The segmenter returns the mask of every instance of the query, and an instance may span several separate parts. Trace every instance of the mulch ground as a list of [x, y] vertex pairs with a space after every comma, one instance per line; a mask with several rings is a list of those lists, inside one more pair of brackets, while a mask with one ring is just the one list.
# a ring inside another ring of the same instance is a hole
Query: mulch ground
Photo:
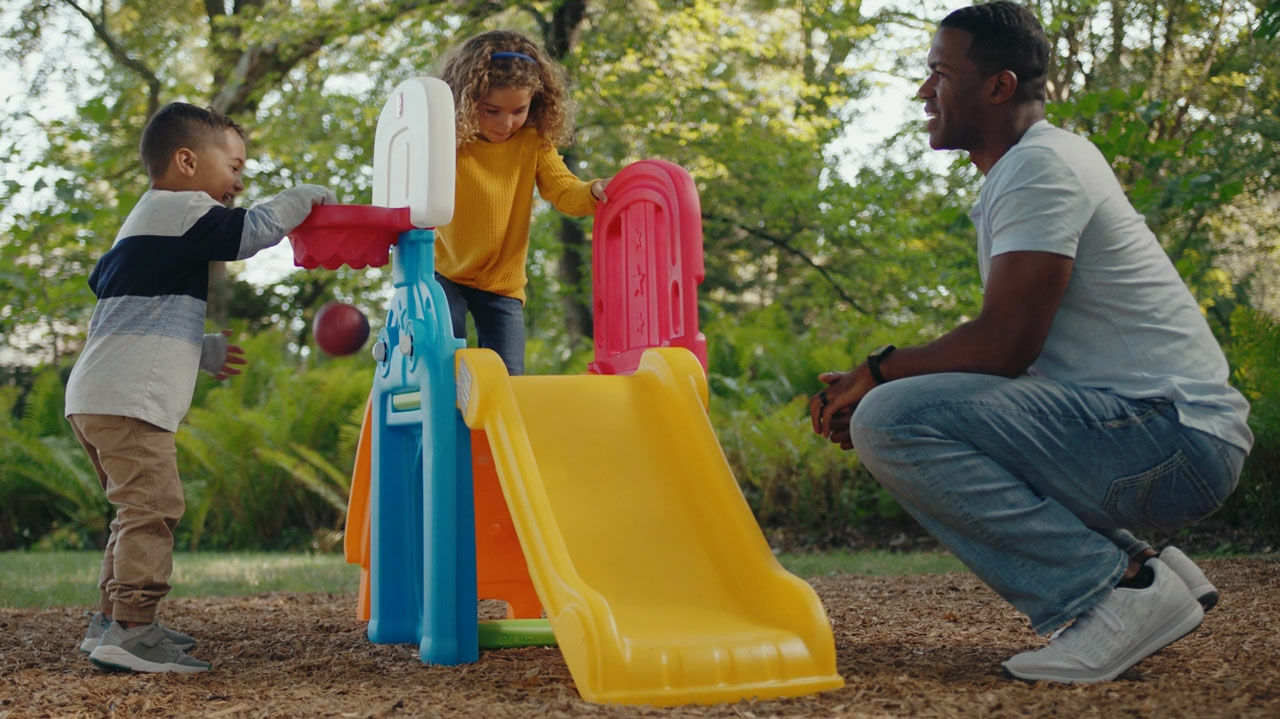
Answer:
[[[96, 669], [76, 649], [86, 622], [80, 610], [0, 610], [0, 719], [36, 717], [654, 717], [1067, 717], [1071, 719], [1126, 717], [1280, 717], [1280, 554], [1258, 557], [1211, 560], [1201, 563], [1222, 592], [1222, 600], [1196, 631], [1107, 684], [1080, 687], [1005, 679], [998, 664], [1012, 654], [1042, 644], [1023, 618], [968, 573], [899, 577], [830, 576], [811, 580], [825, 604], [833, 626], [844, 688], [797, 699], [661, 709], [587, 704], [580, 698], [559, 652], [551, 647], [483, 652], [478, 663], [453, 667], [425, 666], [418, 661], [416, 645], [371, 645], [354, 615], [354, 596], [270, 594], [247, 598], [172, 599], [165, 602], [163, 621], [200, 638], [193, 655], [215, 662], [213, 672], [185, 677], [110, 673]], [[492, 616], [497, 607], [485, 602], [480, 614]]]

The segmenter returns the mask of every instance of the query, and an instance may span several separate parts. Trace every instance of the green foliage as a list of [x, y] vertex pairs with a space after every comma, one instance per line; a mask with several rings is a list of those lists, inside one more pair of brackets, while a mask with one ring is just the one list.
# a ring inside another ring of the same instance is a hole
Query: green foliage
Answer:
[[1233, 383], [1244, 393], [1251, 403], [1249, 423], [1255, 437], [1255, 446], [1245, 463], [1240, 483], [1224, 511], [1225, 515], [1250, 526], [1259, 536], [1280, 543], [1280, 362], [1280, 321], [1253, 310], [1238, 308], [1232, 318], [1232, 342], [1228, 348], [1233, 370]]
[[1268, 150], [1280, 135], [1280, 77], [1272, 61], [1280, 44], [1269, 28], [1275, 9], [1243, 0], [1207, 3], [1184, 0], [1133, 0], [1129, 2], [1088, 4], [1043, 0], [1035, 3], [1061, 56], [1050, 74], [1050, 120], [1089, 136], [1112, 163], [1124, 188], [1166, 249], [1224, 341], [1230, 335], [1229, 320], [1235, 305], [1265, 306], [1274, 314], [1280, 307], [1257, 277], [1276, 275], [1276, 256], [1258, 252], [1256, 237], [1274, 237], [1280, 224], [1265, 208], [1275, 201], [1278, 155]]
[[[186, 515], [177, 530], [177, 547], [331, 549], [340, 540], [356, 440], [371, 381], [370, 362], [360, 355], [342, 359], [320, 358], [301, 364], [279, 332], [269, 332], [237, 341], [245, 347], [250, 364], [244, 374], [220, 384], [202, 375], [191, 412], [177, 434], [179, 468], [187, 502]], [[0, 387], [0, 495], [0, 548], [32, 546], [75, 548], [102, 545], [111, 513], [93, 467], [62, 417], [64, 386], [58, 371], [45, 370], [31, 387], [19, 412], [16, 387]]]
[[18, 390], [13, 387], [0, 387], [0, 461], [0, 548], [28, 545], [42, 539], [46, 545], [62, 548], [78, 548], [91, 546], [104, 540], [109, 509], [96, 473], [62, 415], [63, 384], [57, 371], [46, 369], [38, 375], [27, 393], [22, 408], [18, 407]]
[[759, 523], [773, 533], [774, 543], [789, 546], [849, 546], [856, 543], [860, 532], [872, 521], [902, 517], [901, 509], [860, 465], [852, 452], [844, 452], [813, 434], [809, 426], [807, 397], [798, 397], [783, 405], [766, 411], [753, 401], [734, 409], [713, 410], [713, 420], [727, 458]]
[[662, 157], [688, 168], [698, 187], [704, 221], [704, 245], [707, 257], [704, 293], [730, 310], [791, 299], [824, 282], [813, 278], [812, 268], [848, 246], [851, 233], [842, 232], [844, 217], [817, 209], [834, 175], [823, 149], [842, 132], [841, 109], [867, 91], [857, 50], [871, 42], [874, 28], [855, 6], [773, 3], [747, 8], [730, 2], [680, 3], [667, 11], [659, 5], [641, 13], [605, 13], [597, 31], [584, 39], [578, 61], [583, 112], [579, 151], [597, 173], [609, 175], [637, 158]]
[[354, 458], [355, 444], [372, 377], [369, 360], [361, 354], [342, 359], [318, 358], [311, 365], [298, 366], [281, 334], [268, 332], [243, 341], [251, 364], [245, 374], [223, 383], [204, 380], [185, 424], [178, 433], [179, 462], [187, 498], [187, 515], [178, 529], [179, 545], [194, 548], [250, 548], [331, 547], [345, 517], [345, 501]]
[[721, 318], [705, 328], [713, 339], [709, 349], [711, 418], [723, 450], [751, 508], [762, 525], [773, 534], [774, 543], [790, 546], [850, 546], [870, 527], [904, 519], [903, 511], [858, 462], [855, 453], [845, 451], [812, 433], [807, 399], [822, 386], [816, 377], [823, 371], [851, 369], [866, 351], [890, 338], [904, 343], [919, 338], [920, 327], [886, 328], [853, 315], [844, 327], [831, 322], [813, 330], [787, 326], [784, 312], [775, 306], [743, 318]]

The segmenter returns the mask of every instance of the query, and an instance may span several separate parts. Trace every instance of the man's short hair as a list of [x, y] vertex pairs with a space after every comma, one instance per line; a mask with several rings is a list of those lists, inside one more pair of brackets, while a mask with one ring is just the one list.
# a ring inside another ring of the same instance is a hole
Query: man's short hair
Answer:
[[1045, 101], [1047, 76], [1051, 47], [1042, 26], [1032, 12], [1024, 6], [1004, 0], [957, 9], [942, 20], [940, 26], [964, 30], [973, 36], [967, 57], [975, 63], [985, 78], [1005, 70], [1010, 70], [1017, 76], [1018, 84], [1014, 97], [1018, 102]]
[[149, 177], [154, 180], [165, 172], [174, 153], [182, 147], [199, 148], [211, 141], [221, 141], [223, 133], [228, 129], [235, 130], [243, 139], [245, 131], [239, 124], [211, 107], [203, 108], [184, 102], [172, 102], [158, 110], [151, 118], [143, 130], [140, 143], [140, 155]]

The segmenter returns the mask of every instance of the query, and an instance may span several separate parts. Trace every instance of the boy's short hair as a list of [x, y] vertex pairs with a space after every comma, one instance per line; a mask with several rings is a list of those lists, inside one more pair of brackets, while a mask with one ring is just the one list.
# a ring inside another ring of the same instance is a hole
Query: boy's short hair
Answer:
[[174, 152], [183, 147], [197, 148], [212, 140], [219, 140], [226, 129], [233, 129], [244, 139], [244, 130], [238, 123], [211, 107], [202, 108], [185, 102], [172, 102], [163, 107], [152, 116], [143, 130], [140, 143], [140, 155], [149, 177], [154, 180], [165, 173]]
[[1018, 83], [1014, 98], [1022, 102], [1035, 101], [1044, 102], [1046, 98], [1046, 86], [1051, 47], [1041, 24], [1029, 9], [1019, 4], [1005, 0], [958, 9], [941, 20], [940, 26], [963, 30], [973, 35], [967, 57], [975, 63], [982, 74], [988, 77], [1004, 70], [1011, 70], [1017, 77]]

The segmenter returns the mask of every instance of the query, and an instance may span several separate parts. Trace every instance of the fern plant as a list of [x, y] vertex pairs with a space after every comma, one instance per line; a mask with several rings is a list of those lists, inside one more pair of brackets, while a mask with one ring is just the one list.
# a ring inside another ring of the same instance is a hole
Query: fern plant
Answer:
[[251, 365], [246, 374], [200, 393], [201, 405], [193, 408], [178, 436], [180, 461], [188, 498], [188, 515], [179, 529], [189, 547], [314, 547], [319, 533], [329, 536], [342, 520], [360, 420], [372, 378], [371, 363], [365, 356], [340, 359], [316, 357], [301, 366], [290, 354], [284, 337], [267, 332], [244, 342]]
[[1236, 523], [1245, 523], [1261, 537], [1273, 543], [1280, 542], [1280, 361], [1280, 322], [1263, 312], [1241, 306], [1233, 312], [1231, 320], [1231, 341], [1226, 349], [1233, 368], [1232, 383], [1245, 394], [1251, 405], [1249, 423], [1255, 437], [1253, 449], [1245, 462], [1239, 485], [1227, 504], [1224, 514]]
[[39, 373], [19, 407], [19, 391], [12, 387], [0, 388], [0, 547], [11, 548], [29, 545], [57, 530], [57, 548], [73, 549], [93, 546], [104, 540], [110, 513], [97, 474], [63, 416], [63, 386], [58, 370], [46, 369]]
[[916, 326], [882, 327], [866, 319], [820, 325], [826, 329], [795, 328], [776, 305], [744, 318], [721, 318], [707, 331], [717, 339], [709, 345], [711, 402], [711, 417], [728, 460], [759, 523], [779, 544], [811, 546], [850, 545], [874, 525], [908, 520], [899, 506], [860, 464], [855, 453], [842, 450], [812, 433], [807, 399], [822, 387], [817, 377], [822, 371], [850, 369], [859, 355], [880, 341], [910, 342], [925, 331]]
[[[356, 439], [372, 375], [368, 357], [299, 359], [281, 334], [266, 333], [236, 341], [246, 348], [249, 365], [243, 374], [221, 383], [202, 376], [189, 414], [175, 437], [187, 508], [176, 533], [179, 548], [331, 548], [343, 519]], [[14, 387], [0, 387], [0, 549], [38, 545], [71, 548], [102, 546], [112, 513], [94, 469], [63, 416], [65, 385], [56, 367], [40, 371], [25, 394]]]

